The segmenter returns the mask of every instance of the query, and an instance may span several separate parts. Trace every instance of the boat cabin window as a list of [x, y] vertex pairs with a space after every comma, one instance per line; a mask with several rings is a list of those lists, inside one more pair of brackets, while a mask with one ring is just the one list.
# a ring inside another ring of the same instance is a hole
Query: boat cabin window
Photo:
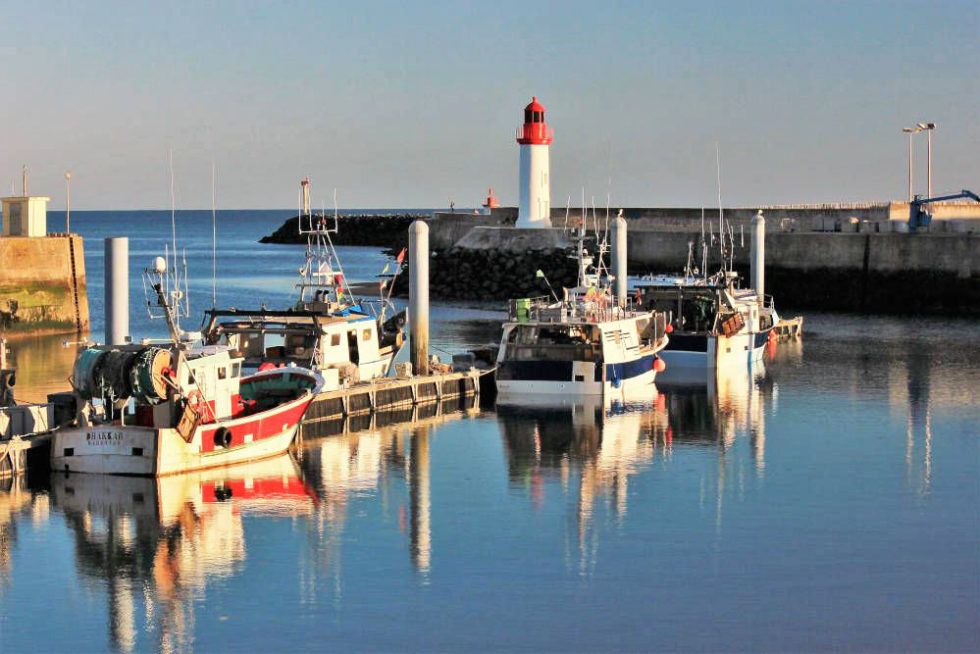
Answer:
[[241, 367], [241, 363], [233, 363], [231, 370], [231, 376], [234, 378], [238, 378], [240, 375]]
[[601, 346], [599, 329], [590, 326], [568, 325], [519, 325], [509, 334], [506, 358], [510, 360], [517, 360], [594, 361], [601, 358]]
[[223, 380], [227, 378], [227, 371], [226, 367], [222, 366], [218, 368], [217, 369], [217, 377], [219, 380]]
[[339, 346], [341, 342], [341, 336], [338, 332], [331, 335], [330, 344], [332, 346]]
[[365, 329], [362, 333], [362, 341], [370, 341], [371, 339], [371, 330], [369, 329]]

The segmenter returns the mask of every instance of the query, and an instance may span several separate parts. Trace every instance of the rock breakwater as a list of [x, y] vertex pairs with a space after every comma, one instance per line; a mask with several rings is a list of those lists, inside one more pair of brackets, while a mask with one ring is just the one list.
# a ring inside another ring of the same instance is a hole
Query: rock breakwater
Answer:
[[[496, 250], [478, 250], [455, 247], [433, 251], [430, 262], [430, 296], [435, 299], [454, 300], [500, 300], [547, 295], [549, 291], [547, 283], [536, 273], [540, 269], [560, 297], [562, 288], [574, 286], [577, 280], [577, 266], [572, 249], [531, 250], [520, 252]], [[409, 275], [407, 269], [397, 278], [394, 294], [401, 297], [407, 296]]]
[[[338, 231], [330, 236], [335, 245], [379, 246], [396, 250], [407, 246], [408, 227], [414, 221], [427, 216], [428, 214], [403, 213], [399, 214], [342, 215], [338, 217]], [[273, 233], [260, 239], [260, 243], [289, 244], [306, 244], [308, 238], [300, 233], [298, 215], [288, 219]], [[334, 222], [332, 216], [326, 216], [327, 224], [332, 227]], [[308, 229], [308, 218], [303, 217], [304, 228]], [[319, 219], [315, 215], [313, 220]]]

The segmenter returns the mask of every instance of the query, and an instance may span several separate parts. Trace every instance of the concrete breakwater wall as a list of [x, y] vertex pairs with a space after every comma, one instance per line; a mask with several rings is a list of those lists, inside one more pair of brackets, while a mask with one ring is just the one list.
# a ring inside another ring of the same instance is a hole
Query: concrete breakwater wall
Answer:
[[86, 332], [89, 327], [89, 313], [85, 274], [83, 240], [77, 235], [57, 234], [44, 237], [0, 237], [0, 331], [11, 333], [21, 332], [34, 334], [75, 333]]
[[[980, 236], [949, 234], [896, 234], [776, 233], [766, 234], [766, 291], [777, 299], [777, 307], [797, 309], [820, 309], [904, 314], [919, 313], [980, 316]], [[480, 231], [499, 232], [494, 238], [483, 238], [494, 247], [458, 247], [434, 249], [431, 265], [431, 295], [441, 299], [473, 299], [503, 301], [513, 298], [548, 294], [548, 287], [534, 274], [541, 268], [557, 292], [575, 283], [575, 265], [570, 248], [510, 249], [501, 244], [501, 234], [513, 234], [513, 242], [522, 242], [522, 232], [542, 232], [538, 230], [476, 230], [462, 242], [473, 245]], [[690, 246], [696, 266], [701, 267], [700, 233], [633, 231], [628, 238], [629, 269], [633, 275], [679, 272], [685, 266]], [[748, 279], [748, 237], [743, 244], [736, 236], [734, 265]], [[717, 245], [709, 245], [708, 271], [718, 269]], [[408, 291], [403, 282], [395, 288], [396, 294]], [[536, 240], [550, 241], [537, 234]]]
[[[335, 245], [378, 246], [393, 249], [399, 249], [407, 246], [408, 227], [413, 221], [422, 218], [428, 218], [428, 214], [404, 214], [340, 215], [338, 219], [338, 231], [330, 236]], [[306, 244], [308, 238], [300, 233], [298, 216], [291, 217], [273, 233], [259, 240], [263, 243], [290, 244]], [[327, 215], [326, 224], [332, 228], [334, 223], [333, 215]], [[303, 225], [306, 230], [310, 229], [309, 219], [304, 216]]]

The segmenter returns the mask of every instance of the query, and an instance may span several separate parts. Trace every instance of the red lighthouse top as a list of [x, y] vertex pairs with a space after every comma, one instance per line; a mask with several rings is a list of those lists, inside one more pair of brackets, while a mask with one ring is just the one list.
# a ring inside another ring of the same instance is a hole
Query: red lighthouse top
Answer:
[[537, 101], [537, 97], [533, 97], [531, 102], [524, 109], [524, 125], [517, 130], [517, 143], [523, 144], [547, 145], [552, 143], [554, 134], [552, 129], [548, 127], [545, 121], [545, 107]]

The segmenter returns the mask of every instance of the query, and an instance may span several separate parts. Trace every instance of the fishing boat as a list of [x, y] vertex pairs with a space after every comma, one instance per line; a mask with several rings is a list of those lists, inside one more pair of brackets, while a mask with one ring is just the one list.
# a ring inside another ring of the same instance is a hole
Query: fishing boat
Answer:
[[669, 317], [668, 330], [671, 339], [661, 354], [667, 365], [667, 372], [660, 378], [663, 383], [686, 382], [704, 382], [707, 372], [719, 370], [741, 370], [761, 360], [770, 339], [775, 338], [774, 326], [780, 321], [771, 296], [759, 294], [754, 288], [742, 288], [740, 276], [732, 267], [733, 237], [722, 228], [720, 242], [721, 268], [710, 276], [703, 272], [707, 265], [707, 247], [702, 239], [702, 267], [695, 267], [693, 260], [693, 243], [689, 245], [688, 258], [683, 275], [647, 275], [632, 284], [635, 300], [645, 308], [666, 313]]
[[155, 476], [219, 467], [275, 456], [288, 450], [305, 410], [324, 384], [317, 372], [301, 367], [274, 368], [243, 377], [243, 359], [226, 346], [201, 344], [179, 328], [179, 303], [186, 293], [168, 279], [166, 258], [157, 256], [153, 267], [145, 273], [171, 337], [163, 342], [92, 347], [82, 350], [75, 362], [71, 379], [79, 410], [74, 425], [54, 432], [50, 454], [53, 471]]
[[575, 258], [578, 264], [578, 278], [576, 287], [564, 289], [561, 300], [552, 290], [552, 296], [512, 300], [509, 304], [508, 318], [504, 325], [497, 358], [496, 383], [499, 394], [545, 394], [604, 395], [624, 387], [651, 386], [657, 374], [665, 369], [664, 361], [657, 356], [668, 343], [665, 315], [659, 312], [635, 308], [631, 297], [621, 303], [612, 295], [611, 278], [603, 264], [603, 255], [607, 248], [605, 239], [598, 239], [598, 257], [595, 261], [585, 247], [585, 219], [579, 227]]
[[383, 270], [378, 299], [373, 301], [360, 299], [348, 282], [330, 236], [338, 230], [338, 216], [335, 208], [332, 224], [323, 213], [314, 216], [309, 205], [309, 178], [301, 182], [302, 202], [298, 222], [299, 233], [308, 237], [305, 261], [299, 270], [298, 297], [294, 306], [278, 311], [263, 306], [257, 309], [216, 308], [206, 311], [202, 331], [204, 344], [226, 344], [242, 361], [246, 369], [254, 370], [293, 365], [304, 367], [320, 373], [328, 390], [386, 376], [404, 340], [405, 312], [395, 312], [389, 297], [394, 277], [400, 271], [405, 252], [400, 253], [392, 275]]

